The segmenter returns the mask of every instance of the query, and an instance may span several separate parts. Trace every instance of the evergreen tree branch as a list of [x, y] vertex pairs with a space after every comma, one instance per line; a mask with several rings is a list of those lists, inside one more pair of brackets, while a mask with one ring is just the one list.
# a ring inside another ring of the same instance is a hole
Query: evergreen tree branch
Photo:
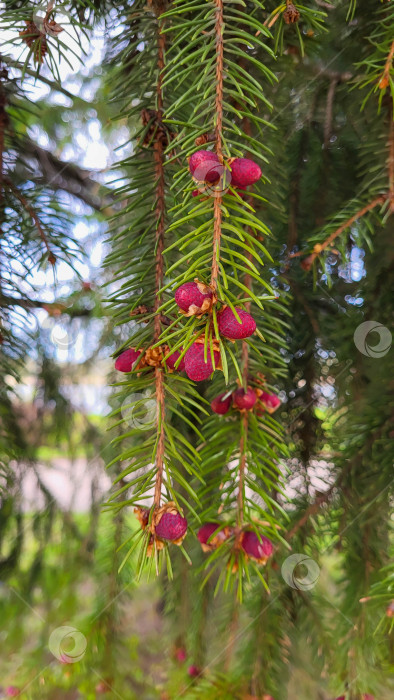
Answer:
[[53, 264], [55, 263], [55, 257], [51, 250], [50, 246], [43, 227], [39, 217], [36, 211], [20, 191], [13, 184], [8, 178], [3, 178], [3, 181], [6, 185], [13, 193], [20, 202], [33, 221], [42, 241], [47, 249], [48, 256], [48, 260]]
[[[154, 344], [158, 342], [161, 332], [161, 315], [158, 311], [160, 303], [160, 292], [163, 284], [164, 270], [164, 260], [163, 256], [165, 227], [165, 190], [164, 167], [164, 148], [162, 135], [157, 128], [153, 144], [156, 182], [156, 247], [155, 270], [154, 332], [153, 339]], [[155, 367], [156, 403], [156, 424], [158, 435], [158, 439], [156, 455], [156, 476], [154, 496], [154, 502], [156, 509], [160, 506], [164, 464], [165, 442], [165, 402], [163, 372], [163, 367]], [[155, 10], [157, 18], [157, 67], [158, 73], [156, 93], [157, 105], [157, 122], [161, 123], [163, 116], [163, 99], [162, 88], [164, 65], [164, 60], [166, 36], [161, 30], [160, 15], [163, 10], [163, 7], [159, 1], [155, 6]]]
[[[26, 138], [22, 142], [23, 154], [31, 157], [39, 166], [42, 173], [41, 179], [38, 172], [31, 173], [27, 168], [19, 169], [19, 173], [35, 181], [43, 180], [45, 186], [60, 189], [74, 196], [84, 202], [93, 209], [109, 216], [113, 214], [111, 206], [112, 200], [110, 192], [106, 187], [92, 178], [92, 171], [81, 168], [76, 163], [66, 162], [58, 158], [51, 152], [43, 148], [31, 140]], [[99, 194], [100, 190], [104, 193]]]
[[[222, 161], [222, 138], [223, 116], [223, 33], [224, 29], [223, 14], [223, 0], [215, 0], [216, 6], [215, 38], [216, 42], [216, 85], [215, 108], [216, 117], [215, 134], [215, 148], [218, 158]], [[222, 213], [222, 193], [217, 191], [214, 201], [214, 205], [213, 214], [214, 218], [213, 235], [213, 247], [211, 277], [211, 285], [214, 291], [216, 291], [219, 271], [219, 262], [221, 235]]]
[[44, 83], [54, 91], [60, 92], [70, 99], [75, 103], [79, 103], [89, 107], [90, 103], [81, 97], [70, 92], [65, 88], [60, 83], [50, 79], [40, 73], [37, 77], [37, 71], [30, 68], [24, 64], [7, 55], [3, 54], [1, 57], [1, 61], [11, 67], [19, 70], [25, 74], [37, 79], [38, 78], [40, 82]]
[[64, 314], [72, 318], [81, 317], [87, 317], [91, 316], [93, 312], [91, 308], [72, 309], [68, 307], [62, 302], [50, 302], [40, 299], [33, 299], [26, 297], [17, 298], [2, 294], [0, 288], [0, 307], [19, 307], [27, 310], [40, 309], [45, 309], [49, 313]]
[[[319, 243], [315, 245], [313, 253], [311, 254], [303, 261], [302, 266], [305, 270], [309, 270], [312, 266], [316, 258], [340, 235], [355, 222], [369, 212], [378, 206], [383, 204], [388, 198], [388, 194], [382, 194], [372, 200], [371, 202], [360, 209], [335, 230], [323, 243]], [[289, 258], [295, 258], [306, 254], [306, 251], [297, 251], [299, 252], [289, 254]]]

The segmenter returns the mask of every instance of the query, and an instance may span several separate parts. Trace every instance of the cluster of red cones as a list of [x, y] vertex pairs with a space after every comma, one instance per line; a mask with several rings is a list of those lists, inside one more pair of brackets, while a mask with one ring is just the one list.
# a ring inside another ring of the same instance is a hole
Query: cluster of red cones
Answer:
[[261, 178], [262, 172], [260, 167], [252, 160], [248, 158], [231, 158], [222, 163], [214, 151], [204, 150], [197, 150], [189, 159], [189, 170], [195, 181], [199, 183], [207, 183], [210, 185], [214, 185], [220, 182], [223, 189], [230, 187], [243, 190], [254, 184]]
[[248, 386], [246, 390], [241, 387], [233, 392], [226, 392], [219, 395], [212, 400], [211, 405], [211, 409], [216, 413], [222, 415], [226, 414], [232, 406], [236, 409], [242, 411], [252, 411], [256, 405], [256, 412], [259, 416], [264, 412], [272, 413], [276, 411], [282, 403], [276, 394], [271, 394], [260, 389], [254, 389]]
[[[212, 347], [209, 345], [206, 352], [204, 337], [200, 337], [190, 346], [178, 364], [176, 364], [183, 352], [176, 350], [164, 358], [165, 365], [172, 371], [185, 371], [188, 377], [194, 381], [202, 381], [208, 379], [214, 370], [221, 367], [220, 360], [220, 353], [218, 343], [214, 341]], [[199, 315], [211, 310], [215, 299], [212, 289], [196, 280], [182, 285], [175, 291], [175, 300], [181, 312], [187, 315]], [[238, 307], [233, 310], [226, 305], [217, 315], [218, 328], [220, 336], [232, 341], [249, 337], [256, 331], [256, 323], [251, 314]], [[143, 354], [142, 350], [131, 348], [118, 355], [115, 362], [115, 369], [122, 372], [129, 372], [139, 368]]]
[[210, 552], [217, 548], [231, 537], [235, 535], [235, 546], [242, 549], [245, 555], [261, 564], [265, 564], [274, 551], [273, 544], [268, 538], [252, 529], [246, 529], [238, 533], [232, 527], [213, 522], [207, 522], [199, 530], [197, 536], [202, 548], [204, 552]]

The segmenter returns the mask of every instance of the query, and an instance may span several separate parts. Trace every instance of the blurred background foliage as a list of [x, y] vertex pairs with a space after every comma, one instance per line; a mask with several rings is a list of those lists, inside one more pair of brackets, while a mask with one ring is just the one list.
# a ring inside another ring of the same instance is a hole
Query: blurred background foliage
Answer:
[[[271, 695], [276, 700], [329, 700], [348, 691], [352, 700], [367, 692], [382, 700], [393, 697], [389, 679], [393, 666], [392, 614], [388, 614], [394, 586], [390, 556], [393, 468], [393, 351], [372, 358], [355, 347], [353, 334], [362, 321], [373, 320], [392, 330], [393, 218], [385, 204], [354, 222], [317, 260], [301, 264], [335, 229], [390, 186], [388, 168], [394, 87], [392, 61], [386, 71], [394, 27], [392, 2], [305, 2], [297, 27], [285, 24], [275, 3], [267, 2], [260, 21], [271, 22], [273, 56], [264, 59], [279, 80], [263, 88], [275, 111], [264, 115], [276, 128], [263, 127], [260, 135], [273, 154], [265, 166], [259, 213], [273, 234], [266, 243], [274, 262], [264, 269], [269, 283], [287, 303], [280, 317], [287, 325], [281, 355], [287, 370], [274, 379], [283, 404], [280, 415], [288, 448], [284, 529], [291, 538], [292, 552], [302, 552], [318, 563], [321, 574], [312, 590], [295, 590], [280, 576], [287, 549], [279, 547], [266, 571], [270, 596], [253, 575], [240, 608], [232, 593], [215, 595], [215, 576], [201, 589], [203, 556], [192, 533], [185, 542], [193, 567], [176, 551], [172, 557], [176, 578], [135, 581], [136, 554], [117, 573], [125, 551], [119, 547], [138, 526], [130, 508], [109, 513], [101, 508], [121, 467], [110, 439], [108, 414], [117, 404], [108, 387], [115, 379], [110, 356], [128, 337], [128, 329], [114, 324], [102, 290], [119, 271], [105, 223], [121, 207], [115, 190], [127, 181], [127, 169], [115, 164], [127, 157], [138, 127], [138, 114], [119, 116], [119, 100], [112, 100], [112, 83], [124, 68], [122, 53], [130, 40], [133, 3], [100, 0], [66, 3], [55, 19], [70, 28], [67, 38], [49, 39], [42, 67], [18, 34], [32, 17], [32, 2], [13, 0], [3, 3], [0, 67], [0, 115], [4, 139], [0, 209], [0, 609], [1, 629], [0, 684], [5, 697], [13, 686], [24, 700], [113, 697], [170, 700], [177, 698], [252, 699]], [[52, 631], [67, 624], [78, 631], [82, 654], [77, 663], [67, 663], [67, 640], [57, 654], [49, 641]], [[36, 227], [31, 210], [39, 211], [43, 230]], [[146, 50], [137, 26], [138, 52]]]

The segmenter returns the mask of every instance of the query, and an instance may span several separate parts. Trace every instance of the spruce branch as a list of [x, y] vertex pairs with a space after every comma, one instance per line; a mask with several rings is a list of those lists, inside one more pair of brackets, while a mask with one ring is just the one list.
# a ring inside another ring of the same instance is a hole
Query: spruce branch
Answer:
[[20, 202], [33, 221], [39, 235], [48, 253], [48, 259], [51, 264], [55, 263], [56, 259], [50, 248], [49, 242], [45, 233], [43, 226], [39, 217], [33, 206], [28, 201], [24, 195], [18, 190], [8, 178], [3, 178], [3, 181], [8, 188], [12, 191], [15, 196]]
[[[164, 260], [163, 256], [165, 227], [165, 208], [164, 148], [162, 135], [157, 127], [153, 145], [156, 183], [156, 205], [155, 209], [156, 221], [156, 241], [155, 276], [154, 327], [153, 342], [157, 343], [161, 333], [161, 315], [159, 311], [161, 288], [163, 284], [164, 270]], [[155, 367], [156, 405], [156, 426], [158, 437], [156, 456], [156, 479], [154, 495], [154, 504], [156, 508], [160, 508], [164, 464], [165, 442], [165, 401], [163, 371], [163, 367]], [[156, 93], [157, 105], [157, 123], [161, 123], [163, 116], [163, 99], [162, 88], [164, 65], [165, 45], [166, 39], [165, 34], [161, 32], [160, 15], [163, 10], [163, 5], [158, 1], [154, 6], [157, 19], [157, 69], [158, 73]]]
[[[224, 29], [223, 14], [223, 0], [215, 0], [216, 8], [215, 34], [216, 48], [216, 85], [215, 108], [216, 117], [215, 132], [215, 150], [219, 160], [222, 160], [222, 138], [223, 116], [223, 33]], [[214, 219], [213, 232], [213, 247], [211, 277], [211, 285], [214, 292], [216, 293], [219, 270], [220, 249], [222, 216], [222, 192], [217, 192], [214, 201], [214, 206], [213, 215]]]
[[[376, 207], [383, 204], [388, 198], [388, 194], [382, 194], [375, 198], [368, 204], [359, 209], [355, 214], [348, 219], [330, 234], [327, 239], [321, 243], [315, 244], [313, 253], [308, 255], [302, 263], [302, 267], [306, 270], [309, 270], [312, 266], [316, 258], [328, 247], [332, 244], [335, 239], [339, 236], [354, 223]], [[299, 251], [295, 253], [291, 253], [288, 257], [293, 258], [308, 254], [304, 251]]]

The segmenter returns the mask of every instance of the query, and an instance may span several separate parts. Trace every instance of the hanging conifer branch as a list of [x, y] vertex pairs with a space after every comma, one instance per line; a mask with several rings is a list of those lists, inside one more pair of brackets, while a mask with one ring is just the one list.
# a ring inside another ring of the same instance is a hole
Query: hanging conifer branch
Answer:
[[[311, 254], [303, 261], [302, 266], [305, 270], [309, 270], [318, 256], [333, 243], [335, 239], [354, 223], [376, 207], [384, 203], [387, 199], [389, 195], [385, 194], [374, 198], [371, 202], [360, 209], [352, 216], [330, 234], [326, 240], [321, 243], [315, 244], [313, 253]], [[289, 258], [299, 257], [306, 254], [305, 250], [290, 254]]]
[[[168, 541], [181, 545], [188, 529], [181, 507], [188, 504], [185, 495], [198, 502], [190, 477], [198, 475], [199, 455], [186, 432], [200, 435], [195, 410], [197, 393], [187, 379], [178, 376], [173, 338], [178, 320], [171, 318], [171, 309], [163, 316], [163, 307], [168, 307], [164, 277], [168, 273], [163, 253], [173, 199], [168, 179], [170, 143], [173, 134], [163, 121], [170, 99], [164, 105], [164, 85], [167, 73], [166, 38], [164, 11], [167, 6], [162, 0], [150, 2], [150, 12], [142, 0], [138, 0], [130, 27], [130, 39], [123, 51], [122, 64], [128, 67], [126, 75], [122, 72], [115, 93], [122, 102], [126, 96], [125, 113], [141, 116], [141, 129], [137, 132], [134, 153], [119, 164], [129, 179], [119, 190], [122, 200], [126, 194], [125, 211], [120, 211], [113, 219], [115, 244], [106, 264], [116, 264], [118, 271], [111, 297], [112, 306], [119, 323], [132, 323], [130, 336], [115, 362], [115, 369], [126, 374], [125, 381], [120, 383], [119, 404], [112, 415], [123, 414], [119, 424], [128, 423], [115, 442], [128, 441], [131, 435], [135, 443], [131, 448], [125, 447], [111, 465], [120, 460], [126, 465], [122, 475], [115, 478], [115, 485], [128, 474], [133, 477], [111, 495], [110, 504], [115, 508], [133, 505], [141, 526], [126, 554], [123, 564], [137, 546], [141, 545], [137, 568], [140, 575], [146, 563], [154, 557], [157, 573], [165, 560], [170, 577], [171, 565], [167, 548]], [[168, 330], [167, 339], [163, 343], [163, 326]], [[127, 500], [119, 501], [119, 496], [128, 492]], [[148, 498], [154, 500], [151, 508], [145, 502]], [[150, 83], [145, 82], [148, 71]], [[183, 434], [183, 423], [188, 427]], [[168, 89], [167, 98], [173, 94]], [[164, 550], [164, 558], [159, 553]]]
[[[269, 230], [255, 214], [252, 205], [244, 206], [242, 191], [262, 179], [262, 170], [255, 161], [242, 157], [247, 147], [252, 157], [264, 161], [268, 147], [255, 135], [243, 143], [238, 122], [246, 115], [257, 127], [255, 134], [261, 135], [257, 106], [257, 95], [270, 108], [262, 92], [262, 85], [247, 69], [253, 65], [268, 81], [275, 80], [273, 73], [247, 48], [255, 44], [264, 48], [268, 54], [271, 50], [263, 39], [254, 37], [255, 28], [260, 28], [264, 38], [271, 34], [257, 18], [262, 4], [254, 0], [252, 5], [256, 12], [251, 23], [248, 13], [235, 4], [214, 0], [208, 4], [210, 11], [203, 14], [193, 2], [182, 4], [182, 13], [178, 14], [178, 3], [173, 4], [165, 14], [171, 21], [172, 41], [168, 51], [169, 69], [164, 85], [172, 84], [179, 54], [182, 58], [182, 74], [190, 80], [190, 85], [166, 111], [166, 123], [177, 125], [179, 130], [171, 145], [171, 150], [188, 153], [189, 181], [184, 184], [186, 173], [178, 174], [180, 204], [173, 210], [173, 220], [166, 232], [178, 234], [177, 242], [168, 247], [164, 254], [171, 255], [176, 244], [181, 253], [175, 263], [168, 268], [175, 291], [185, 284], [201, 284], [200, 292], [210, 297], [203, 305], [191, 303], [182, 310], [188, 320], [177, 332], [176, 347], [184, 353], [187, 375], [193, 379], [203, 374], [187, 371], [191, 354], [199, 356], [203, 350], [190, 347], [195, 343], [203, 343], [207, 379], [210, 366], [222, 368], [228, 381], [229, 365], [235, 364], [240, 377], [239, 355], [228, 352], [227, 340], [245, 337], [235, 325], [234, 335], [225, 336], [219, 329], [224, 315], [239, 323], [238, 309], [243, 310], [243, 299], [238, 307], [240, 292], [247, 293], [243, 283], [244, 274], [248, 272], [258, 280], [257, 263], [268, 253], [263, 245], [256, 246], [248, 259], [248, 251], [252, 251], [251, 236], [248, 229], [269, 235]], [[211, 141], [215, 145], [213, 150], [195, 150]], [[160, 340], [164, 343], [171, 337], [165, 330]], [[198, 188], [190, 194], [192, 185], [190, 174]], [[265, 289], [271, 294], [270, 284], [264, 283]], [[255, 324], [250, 318], [251, 335]], [[187, 50], [190, 40], [193, 47], [192, 51]], [[261, 305], [262, 295], [255, 302]], [[204, 288], [208, 280], [211, 287]]]
[[[215, 109], [216, 114], [215, 137], [215, 150], [219, 160], [222, 161], [223, 154], [222, 149], [223, 104], [223, 33], [224, 29], [223, 16], [223, 0], [216, 0], [216, 21], [215, 25], [216, 47], [216, 86]], [[219, 268], [219, 263], [222, 217], [222, 193], [217, 191], [214, 201], [213, 252], [211, 278], [211, 287], [216, 293]]]
[[[161, 331], [161, 315], [159, 311], [161, 286], [163, 285], [164, 267], [163, 251], [164, 247], [165, 221], [165, 189], [164, 166], [164, 146], [162, 133], [158, 127], [162, 123], [163, 113], [163, 101], [162, 86], [164, 66], [165, 34], [161, 32], [160, 15], [164, 9], [164, 5], [159, 1], [155, 6], [158, 33], [157, 42], [157, 69], [158, 73], [157, 84], [157, 125], [154, 140], [154, 152], [156, 187], [156, 207], [155, 211], [157, 223], [156, 236], [155, 284], [154, 319], [154, 331], [153, 342], [157, 344]], [[155, 367], [156, 403], [156, 426], [158, 434], [158, 441], [156, 455], [156, 479], [154, 495], [154, 503], [156, 508], [160, 507], [164, 463], [165, 441], [165, 404], [163, 367]]]

